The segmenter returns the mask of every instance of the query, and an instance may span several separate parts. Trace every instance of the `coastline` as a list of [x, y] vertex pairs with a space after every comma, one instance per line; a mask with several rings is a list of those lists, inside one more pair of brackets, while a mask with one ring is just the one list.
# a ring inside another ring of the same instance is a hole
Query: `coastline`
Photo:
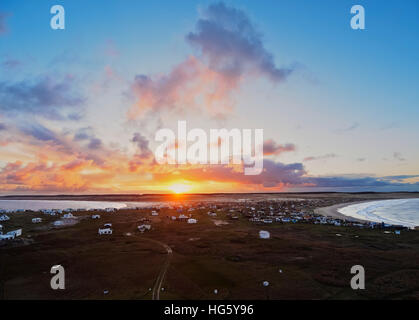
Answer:
[[369, 200], [367, 201], [358, 201], [354, 202], [342, 203], [326, 207], [323, 207], [314, 209], [314, 212], [321, 215], [338, 219], [357, 222], [363, 222], [361, 223], [369, 222], [373, 222], [369, 220], [355, 218], [350, 216], [347, 216], [337, 211], [341, 208], [351, 205], [369, 202], [373, 201], [377, 201], [375, 200]]
[[[344, 207], [364, 203], [372, 202], [377, 201], [382, 201], [380, 200], [370, 200], [366, 201], [361, 201], [342, 203], [334, 205], [327, 207], [318, 208], [314, 209], [314, 212], [321, 215], [338, 219], [356, 222], [366, 223], [373, 222], [377, 222], [377, 221], [365, 219], [361, 219], [345, 215], [339, 212], [338, 210]], [[406, 227], [415, 229], [419, 229], [419, 226], [414, 224], [400, 221], [392, 221], [394, 222], [388, 221], [384, 223], [395, 225], [400, 225]], [[398, 199], [387, 199], [390, 200], [400, 200]], [[382, 220], [383, 221], [387, 220], [384, 217]]]

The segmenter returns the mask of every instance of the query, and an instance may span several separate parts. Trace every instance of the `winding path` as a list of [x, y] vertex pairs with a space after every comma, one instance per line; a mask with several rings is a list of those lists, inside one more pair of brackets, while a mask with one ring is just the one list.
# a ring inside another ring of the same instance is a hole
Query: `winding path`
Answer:
[[148, 238], [142, 238], [144, 239], [158, 244], [166, 249], [167, 253], [167, 257], [162, 267], [153, 287], [152, 292], [152, 300], [159, 300], [161, 288], [166, 274], [170, 264], [171, 257], [173, 252], [171, 248], [166, 244], [157, 240], [152, 239]]

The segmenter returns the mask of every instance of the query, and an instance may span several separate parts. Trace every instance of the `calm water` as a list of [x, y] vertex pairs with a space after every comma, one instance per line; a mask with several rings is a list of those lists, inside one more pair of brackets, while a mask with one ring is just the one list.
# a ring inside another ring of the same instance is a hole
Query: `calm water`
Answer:
[[93, 209], [98, 209], [113, 208], [117, 209], [130, 208], [147, 208], [163, 206], [170, 204], [167, 202], [146, 201], [142, 202], [122, 202], [100, 201], [82, 201], [74, 200], [76, 201], [60, 200], [0, 200], [0, 209], [11, 210], [17, 210], [21, 209], [26, 210], [33, 210], [35, 211], [45, 209]]
[[114, 202], [92, 201], [72, 201], [42, 200], [0, 200], [0, 209], [13, 210], [17, 210], [21, 209], [26, 210], [35, 210], [33, 211], [44, 209], [65, 209], [69, 208], [74, 209], [96, 209], [115, 208], [120, 209], [128, 206], [122, 202]]
[[338, 209], [339, 212], [345, 215], [360, 219], [391, 224], [400, 225], [411, 227], [419, 226], [419, 199], [397, 199], [393, 200], [384, 200], [374, 201], [350, 205], [342, 208]]

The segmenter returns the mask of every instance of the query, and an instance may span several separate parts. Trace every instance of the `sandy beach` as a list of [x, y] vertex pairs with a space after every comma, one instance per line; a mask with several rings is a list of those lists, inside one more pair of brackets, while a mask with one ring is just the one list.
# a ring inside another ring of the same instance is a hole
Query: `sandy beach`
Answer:
[[338, 212], [339, 209], [350, 205], [362, 203], [367, 202], [371, 202], [369, 201], [359, 201], [357, 202], [343, 203], [330, 206], [327, 207], [317, 208], [314, 211], [315, 213], [329, 217], [345, 220], [349, 221], [364, 222], [368, 222], [367, 220], [363, 220], [348, 216], [342, 214], [342, 213]]

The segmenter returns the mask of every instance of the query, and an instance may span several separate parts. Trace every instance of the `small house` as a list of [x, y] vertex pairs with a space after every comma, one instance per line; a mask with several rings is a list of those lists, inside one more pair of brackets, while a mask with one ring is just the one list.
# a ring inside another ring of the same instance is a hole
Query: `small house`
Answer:
[[189, 218], [185, 215], [184, 214], [180, 214], [178, 218], [178, 220], [183, 221], [184, 221]]
[[99, 228], [98, 230], [98, 234], [101, 235], [108, 234], [112, 234], [112, 229], [110, 228]]
[[189, 218], [187, 221], [188, 224], [196, 224], [197, 222], [197, 220], [193, 218]]
[[6, 234], [4, 235], [0, 235], [0, 240], [11, 240], [15, 238], [15, 237], [14, 235]]
[[259, 233], [259, 238], [264, 239], [269, 239], [270, 237], [270, 233], [268, 231], [262, 230]]
[[151, 230], [151, 225], [147, 224], [142, 224], [144, 225], [141, 225], [137, 227], [140, 232], [142, 233], [146, 231]]
[[10, 231], [5, 234], [8, 235], [13, 235], [13, 238], [17, 237], [22, 235], [22, 229], [18, 229], [16, 230]]
[[6, 221], [11, 219], [5, 214], [4, 214], [0, 216], [0, 221]]
[[97, 215], [92, 215], [91, 218], [94, 219], [100, 219], [100, 215], [96, 214]]
[[153, 216], [158, 216], [158, 212], [154, 210], [151, 212], [152, 217]]
[[41, 223], [42, 221], [42, 219], [40, 218], [32, 218], [32, 223]]
[[63, 219], [74, 219], [75, 217], [72, 213], [68, 213], [63, 215]]

